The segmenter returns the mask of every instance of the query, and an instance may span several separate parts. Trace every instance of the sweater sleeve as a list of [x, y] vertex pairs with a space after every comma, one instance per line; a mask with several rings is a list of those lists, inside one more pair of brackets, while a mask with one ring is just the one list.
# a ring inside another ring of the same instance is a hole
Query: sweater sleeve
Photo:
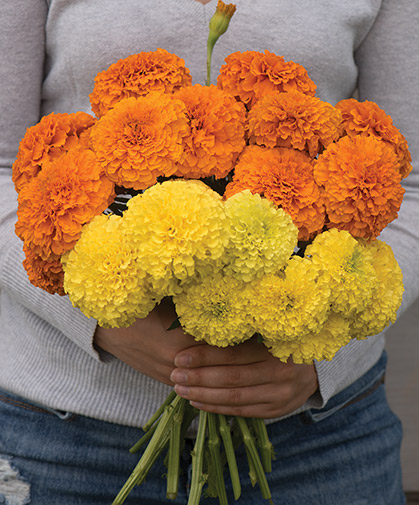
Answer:
[[0, 290], [7, 292], [15, 304], [20, 304], [54, 327], [96, 359], [99, 357], [92, 344], [96, 321], [85, 317], [81, 312], [73, 308], [67, 297], [49, 294], [31, 285], [22, 264], [24, 257], [21, 240], [15, 235], [14, 228], [16, 219], [17, 197], [12, 180], [11, 167], [14, 161], [19, 143], [27, 128], [37, 123], [40, 118], [41, 92], [43, 77], [45, 42], [45, 25], [48, 11], [45, 0], [16, 0], [12, 2], [0, 2], [0, 9], [0, 142]]
[[[403, 182], [406, 191], [398, 218], [383, 231], [379, 238], [390, 245], [403, 272], [405, 289], [402, 306], [399, 315], [415, 301], [419, 294], [419, 257], [417, 253], [419, 245], [419, 154], [418, 149], [419, 133], [419, 95], [417, 91], [419, 75], [419, 4], [406, 0], [383, 0], [375, 22], [355, 53], [355, 57], [358, 70], [358, 84], [359, 100], [370, 100], [375, 102], [391, 116], [395, 125], [406, 137], [413, 160], [413, 171]], [[353, 341], [338, 352], [333, 360], [315, 363], [319, 379], [319, 392], [308, 402], [315, 407], [323, 407], [330, 397], [357, 378], [357, 372], [364, 366], [375, 342], [383, 335], [379, 335], [362, 341]]]

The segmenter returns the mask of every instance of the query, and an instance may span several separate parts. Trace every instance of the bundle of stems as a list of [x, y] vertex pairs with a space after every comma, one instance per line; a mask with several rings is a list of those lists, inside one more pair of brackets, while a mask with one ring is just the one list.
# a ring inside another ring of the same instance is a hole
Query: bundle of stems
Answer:
[[269, 440], [265, 424], [262, 419], [248, 419], [236, 416], [229, 418], [221, 414], [215, 414], [195, 409], [185, 400], [172, 391], [161, 406], [143, 427], [144, 434], [129, 452], [134, 453], [145, 447], [138, 463], [111, 505], [122, 505], [134, 487], [143, 483], [149, 471], [159, 456], [166, 450], [165, 463], [167, 468], [166, 481], [166, 495], [168, 499], [176, 499], [178, 491], [181, 454], [184, 448], [184, 441], [192, 421], [198, 416], [198, 427], [194, 447], [191, 453], [192, 461], [192, 474], [188, 505], [198, 505], [205, 487], [207, 496], [218, 497], [220, 505], [228, 505], [224, 474], [229, 473], [234, 497], [237, 501], [241, 494], [241, 485], [236, 456], [236, 449], [243, 443], [248, 463], [250, 480], [254, 487], [258, 483], [263, 498], [273, 504], [266, 476], [271, 470], [271, 463], [274, 456], [272, 445]]

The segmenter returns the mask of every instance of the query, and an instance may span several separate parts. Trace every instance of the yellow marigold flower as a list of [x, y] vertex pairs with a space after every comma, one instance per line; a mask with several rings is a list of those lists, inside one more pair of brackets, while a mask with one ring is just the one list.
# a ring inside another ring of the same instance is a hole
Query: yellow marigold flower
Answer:
[[226, 229], [229, 239], [224, 258], [226, 263], [225, 272], [247, 282], [267, 274], [279, 272], [285, 266], [292, 254], [297, 244], [298, 229], [293, 223], [291, 217], [284, 211], [275, 207], [273, 203], [261, 197], [257, 194], [252, 194], [248, 189], [233, 196], [226, 201], [225, 208], [227, 218]]
[[176, 169], [176, 165], [183, 156], [183, 140], [188, 131], [185, 105], [171, 95], [151, 91], [147, 96], [138, 98], [127, 98], [119, 102], [105, 115], [97, 122], [91, 133], [91, 139], [92, 147], [110, 179], [118, 185], [139, 190], [147, 188], [155, 184], [158, 176], [172, 176]]
[[268, 147], [287, 147], [307, 152], [313, 158], [331, 143], [337, 141], [341, 134], [341, 115], [338, 109], [316, 97], [310, 96], [296, 90], [286, 92], [275, 92], [260, 99], [249, 112], [247, 126], [250, 143]]
[[314, 97], [316, 86], [309, 77], [304, 67], [292, 61], [285, 61], [283, 57], [266, 50], [264, 53], [254, 51], [236, 52], [229, 55], [225, 60], [225, 64], [221, 67], [217, 83], [219, 87], [227, 91], [245, 104], [250, 109], [260, 98], [277, 91], [284, 91], [297, 90]]
[[246, 298], [242, 296], [244, 283], [233, 277], [219, 273], [213, 276], [207, 276], [189, 285], [187, 290], [173, 297], [177, 314], [184, 330], [198, 341], [202, 340], [211, 345], [224, 347], [242, 342], [252, 337], [254, 332], [249, 320]]
[[395, 126], [390, 116], [385, 113], [376, 103], [369, 101], [359, 102], [354, 99], [346, 99], [336, 103], [336, 108], [340, 110], [342, 114], [342, 125], [346, 134], [350, 136], [360, 135], [367, 136], [372, 136], [381, 139], [394, 149], [398, 160], [400, 173], [404, 179], [412, 170], [411, 157], [405, 137], [401, 133]]
[[189, 71], [185, 66], [184, 60], [165, 50], [160, 48], [155, 51], [131, 55], [114, 63], [107, 69], [97, 74], [93, 91], [90, 96], [91, 107], [94, 113], [99, 117], [103, 116], [107, 111], [114, 107], [116, 103], [126, 98], [143, 96], [152, 91], [157, 91], [167, 93], [172, 93], [185, 86], [191, 85], [192, 78]]
[[303, 335], [318, 331], [323, 325], [327, 317], [330, 304], [329, 300], [330, 290], [327, 284], [317, 282], [319, 273], [317, 266], [308, 260], [293, 255], [286, 268], [284, 275], [269, 275], [253, 283], [253, 289], [249, 288], [250, 308], [250, 313], [253, 317], [255, 331], [268, 341], [301, 339]]
[[245, 110], [242, 104], [236, 101], [234, 97], [212, 85], [207, 87], [198, 84], [182, 89], [174, 95], [185, 104], [188, 124], [188, 132], [184, 139], [184, 158], [178, 163], [175, 175], [187, 178], [202, 178], [212, 176], [219, 178], [226, 177], [231, 170], [245, 144]]
[[88, 317], [92, 317], [98, 320], [99, 325], [106, 327], [124, 327], [129, 326], [138, 318], [146, 317], [160, 299], [150, 289], [136, 246], [129, 241], [125, 236], [122, 229], [122, 218], [114, 215], [108, 216], [100, 215], [84, 227], [81, 237], [74, 248], [62, 257], [62, 262], [64, 270], [64, 288], [74, 306], [79, 308]]
[[320, 155], [314, 167], [314, 177], [317, 183], [324, 188], [326, 211], [331, 227], [348, 230], [354, 237], [376, 238], [386, 225], [396, 218], [404, 195], [404, 190], [400, 183], [401, 177], [396, 156], [393, 149], [383, 141], [371, 136], [367, 137], [358, 135], [354, 137], [346, 136], [330, 146]]
[[384, 330], [390, 322], [394, 323], [396, 319], [396, 315], [401, 303], [404, 290], [402, 272], [395, 258], [391, 247], [382, 241], [377, 240], [372, 242], [361, 241], [362, 246], [372, 253], [372, 262], [376, 275], [376, 281], [374, 284], [372, 294], [370, 301], [362, 312], [358, 314], [352, 323], [351, 330], [354, 337], [360, 339], [377, 334]]
[[294, 363], [301, 364], [310, 364], [315, 360], [319, 361], [324, 360], [331, 360], [338, 350], [350, 342], [351, 338], [349, 321], [347, 319], [334, 313], [330, 313], [328, 318], [322, 327], [317, 331], [289, 341], [279, 339], [274, 341], [264, 341], [264, 343], [269, 349], [274, 356], [285, 362], [291, 357]]
[[323, 229], [325, 221], [325, 215], [324, 198], [314, 178], [312, 159], [304, 153], [293, 149], [283, 148], [275, 148], [271, 149], [253, 145], [244, 149], [235, 168], [233, 182], [226, 186], [225, 197], [229, 198], [234, 194], [248, 188], [253, 193], [259, 193], [289, 214], [299, 230], [299, 240], [307, 240]]
[[332, 310], [347, 317], [351, 317], [365, 308], [371, 298], [376, 277], [372, 262], [371, 254], [368, 249], [364, 248], [346, 231], [340, 231], [334, 228], [318, 235], [306, 249], [306, 255], [321, 271], [320, 283], [325, 282], [330, 288], [332, 293], [331, 298]]
[[125, 231], [140, 249], [143, 268], [150, 274], [154, 286], [165, 295], [173, 295], [178, 283], [195, 275], [213, 269], [210, 263], [220, 259], [223, 255], [226, 242], [224, 205], [220, 196], [201, 181], [193, 180], [188, 181], [179, 179], [157, 184], [129, 201], [128, 208], [123, 217]]

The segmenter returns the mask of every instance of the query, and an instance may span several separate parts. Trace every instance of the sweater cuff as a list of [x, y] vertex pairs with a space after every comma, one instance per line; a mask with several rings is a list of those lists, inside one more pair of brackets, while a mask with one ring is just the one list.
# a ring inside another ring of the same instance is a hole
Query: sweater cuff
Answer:
[[382, 332], [381, 334], [362, 340], [353, 340], [343, 348], [339, 350], [331, 361], [323, 361], [315, 362], [315, 367], [317, 372], [319, 387], [315, 394], [310, 397], [307, 401], [305, 407], [310, 408], [319, 409], [325, 407], [329, 399], [347, 387], [354, 382], [365, 373], [374, 365], [381, 355], [384, 349], [384, 337]]

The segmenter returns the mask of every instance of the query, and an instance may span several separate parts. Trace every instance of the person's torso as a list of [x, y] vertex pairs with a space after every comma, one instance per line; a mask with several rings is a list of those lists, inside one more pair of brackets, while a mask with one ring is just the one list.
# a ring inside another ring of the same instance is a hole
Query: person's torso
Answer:
[[[119, 3], [112, 0], [51, 0], [46, 29], [46, 78], [43, 89], [43, 113], [60, 112], [90, 111], [88, 96], [92, 90], [95, 75], [119, 59], [135, 53], [163, 48], [183, 58], [192, 75], [194, 83], [204, 83], [206, 72], [206, 46], [209, 19], [215, 11], [216, 0], [203, 5], [195, 0], [125, 0]], [[381, 0], [354, 0], [347, 2], [328, 0], [261, 0], [254, 2], [248, 0], [236, 0], [237, 9], [230, 23], [229, 29], [219, 40], [214, 50], [212, 80], [216, 82], [217, 75], [225, 57], [232, 52], [252, 50], [261, 51], [268, 50], [305, 66], [318, 88], [317, 96], [332, 103], [351, 95], [356, 87], [357, 71], [353, 52], [360, 45], [374, 22], [381, 4]]]

